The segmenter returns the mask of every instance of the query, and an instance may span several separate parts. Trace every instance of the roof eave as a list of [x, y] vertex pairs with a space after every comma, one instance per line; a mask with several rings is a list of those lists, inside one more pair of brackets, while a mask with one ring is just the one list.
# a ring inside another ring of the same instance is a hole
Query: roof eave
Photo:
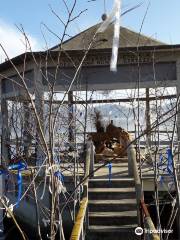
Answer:
[[[12, 62], [14, 65], [18, 65], [23, 63], [26, 56], [26, 61], [33, 60], [34, 57], [38, 58], [47, 56], [48, 51], [43, 52], [41, 51], [39, 52], [30, 52], [24, 53], [13, 58], [12, 59], [0, 64], [0, 71], [3, 71], [8, 69], [9, 68], [13, 67]], [[149, 46], [129, 47], [123, 47], [119, 48], [119, 52], [124, 52], [129, 51], [127, 52], [135, 51], [133, 52], [140, 51], [175, 51], [173, 50], [179, 51], [180, 49], [180, 44], [177, 44], [173, 45], [159, 45]], [[102, 53], [111, 53], [112, 49], [113, 48], [108, 48], [106, 49], [93, 49], [89, 50], [89, 53], [93, 54]], [[84, 50], [65, 50], [70, 54], [82, 54], [86, 51]], [[59, 51], [50, 51], [52, 56], [57, 56], [58, 52]]]

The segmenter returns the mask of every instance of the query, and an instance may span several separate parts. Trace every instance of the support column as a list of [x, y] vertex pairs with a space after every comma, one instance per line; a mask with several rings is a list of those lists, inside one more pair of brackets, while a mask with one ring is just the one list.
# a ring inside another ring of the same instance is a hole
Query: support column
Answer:
[[74, 115], [73, 100], [73, 91], [70, 91], [68, 94], [68, 130], [69, 128], [68, 135], [68, 139], [70, 146], [69, 150], [72, 151], [74, 147], [75, 138], [74, 131]]
[[1, 98], [1, 108], [2, 124], [2, 128], [1, 135], [2, 133], [1, 144], [1, 163], [3, 166], [7, 166], [9, 163], [11, 157], [10, 152], [10, 136], [9, 132], [8, 115], [8, 108], [7, 101], [8, 100]]
[[146, 137], [146, 141], [148, 146], [151, 147], [151, 127], [150, 112], [150, 107], [149, 92], [149, 88], [147, 88], [146, 91], [146, 115], [145, 113], [146, 117], [146, 128], [147, 132]]
[[[180, 184], [179, 179], [176, 174], [180, 173], [180, 102], [178, 106], [177, 123], [177, 129], [178, 147], [178, 163], [175, 174], [176, 181], [175, 182], [177, 190], [178, 188], [177, 197], [177, 201], [176, 203], [178, 208], [177, 219], [178, 236], [179, 238], [177, 239], [180, 239], [180, 227], [179, 229], [180, 223]], [[180, 96], [180, 59], [178, 59], [176, 63], [176, 67], [177, 83], [176, 90], [177, 88], [177, 100]]]
[[[176, 91], [177, 89], [177, 99], [180, 95], [180, 58], [178, 61], [177, 59], [176, 66], [177, 82]], [[177, 116], [177, 133], [178, 141], [180, 144], [180, 105], [179, 103], [178, 110], [179, 110]]]
[[[35, 93], [35, 105], [36, 109], [39, 119], [41, 126], [44, 132], [44, 90], [42, 80], [42, 74], [40, 68], [41, 67], [35, 66], [34, 71], [34, 75]], [[41, 166], [44, 160], [44, 154], [43, 149], [41, 145], [42, 141], [40, 135], [38, 127], [36, 127], [36, 140], [37, 138], [36, 147], [36, 166]]]
[[[0, 83], [0, 99], [1, 103], [0, 120], [0, 126], [1, 152], [0, 164], [2, 168], [8, 164], [9, 163], [6, 163], [5, 159], [8, 159], [8, 149], [6, 144], [6, 140], [8, 137], [7, 131], [8, 129], [8, 121], [6, 121], [8, 116], [7, 105], [5, 100], [2, 100], [2, 89], [1, 80]], [[4, 214], [2, 209], [0, 209], [0, 240], [4, 240], [4, 229], [3, 218]], [[1, 174], [0, 177], [0, 197], [2, 197], [4, 196], [5, 180], [4, 174]], [[0, 208], [3, 208], [2, 204], [0, 204]]]
[[24, 102], [23, 104], [24, 120], [23, 138], [24, 152], [25, 159], [28, 159], [30, 156], [30, 147], [32, 139], [31, 135], [29, 131], [30, 131], [30, 110], [28, 102]]

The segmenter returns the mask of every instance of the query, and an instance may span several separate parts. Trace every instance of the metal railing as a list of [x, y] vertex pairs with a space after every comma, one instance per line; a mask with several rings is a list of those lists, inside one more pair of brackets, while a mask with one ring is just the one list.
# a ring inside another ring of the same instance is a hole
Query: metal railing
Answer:
[[88, 213], [87, 209], [88, 205], [88, 186], [89, 174], [92, 170], [94, 162], [94, 154], [92, 141], [88, 141], [86, 145], [86, 149], [85, 166], [85, 172], [83, 184], [83, 194], [82, 199], [80, 203], [79, 211], [78, 211], [71, 235], [70, 240], [83, 240], [85, 239], [86, 231], [87, 227], [88, 229]]

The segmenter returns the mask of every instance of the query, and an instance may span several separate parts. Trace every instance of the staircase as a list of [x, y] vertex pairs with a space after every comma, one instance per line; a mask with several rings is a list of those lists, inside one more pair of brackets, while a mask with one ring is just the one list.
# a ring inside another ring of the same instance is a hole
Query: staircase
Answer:
[[[128, 174], [124, 174], [126, 171], [126, 163], [116, 163], [116, 167], [114, 167], [114, 171], [112, 173], [112, 179], [110, 182], [108, 179], [108, 172], [107, 168], [99, 170], [102, 173], [99, 173], [93, 178], [89, 180], [89, 192], [88, 190], [89, 198], [88, 208], [89, 216], [89, 227], [86, 239], [89, 240], [122, 240], [134, 240], [139, 239], [135, 234], [134, 230], [138, 226], [137, 211], [137, 207], [135, 187], [134, 179], [128, 177]], [[104, 178], [100, 178], [99, 176], [105, 176]], [[107, 172], [107, 176], [103, 173]]]

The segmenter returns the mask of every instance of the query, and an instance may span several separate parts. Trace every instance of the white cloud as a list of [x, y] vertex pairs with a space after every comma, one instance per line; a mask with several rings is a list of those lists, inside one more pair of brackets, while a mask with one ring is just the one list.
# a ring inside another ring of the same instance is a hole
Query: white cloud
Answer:
[[[5, 22], [4, 21], [0, 19], [0, 42], [8, 54], [9, 57], [11, 58], [23, 53], [26, 51], [25, 40], [22, 34], [15, 26]], [[40, 49], [39, 44], [37, 39], [29, 34], [27, 34], [29, 41], [31, 45], [32, 50], [35, 51]], [[1, 48], [0, 49], [0, 63], [4, 61], [6, 57]]]

